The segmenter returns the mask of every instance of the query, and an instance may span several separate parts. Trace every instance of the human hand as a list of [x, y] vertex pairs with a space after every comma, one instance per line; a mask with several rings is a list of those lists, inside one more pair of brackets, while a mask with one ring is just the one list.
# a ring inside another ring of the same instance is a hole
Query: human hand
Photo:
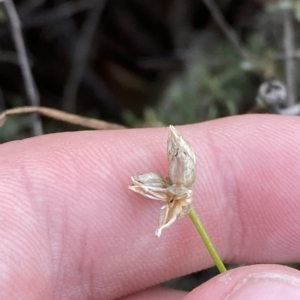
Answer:
[[[123, 297], [128, 300], [163, 299], [273, 299], [294, 299], [300, 297], [300, 274], [297, 270], [277, 265], [256, 265], [234, 269], [220, 275], [200, 286], [190, 293], [150, 287], [168, 279], [212, 266], [212, 261], [189, 219], [181, 219], [164, 231], [160, 239], [154, 236], [160, 203], [146, 199], [128, 190], [131, 175], [152, 171], [167, 175], [168, 167], [166, 153], [167, 128], [100, 132], [96, 131], [56, 134], [0, 145], [0, 299], [113, 299]], [[194, 189], [194, 206], [221, 257], [228, 263], [276, 263], [298, 261], [300, 257], [300, 200], [299, 178], [300, 174], [300, 120], [296, 117], [266, 116], [252, 116], [248, 115], [178, 128], [180, 132], [196, 150], [198, 173]]]

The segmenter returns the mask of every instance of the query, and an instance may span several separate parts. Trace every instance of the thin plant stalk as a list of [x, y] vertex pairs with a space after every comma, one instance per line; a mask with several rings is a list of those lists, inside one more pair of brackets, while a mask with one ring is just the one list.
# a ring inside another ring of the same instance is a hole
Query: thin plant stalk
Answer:
[[[31, 70], [25, 45], [21, 29], [21, 23], [16, 9], [13, 0], [5, 0], [3, 2], [6, 9], [8, 19], [10, 23], [13, 38], [17, 52], [20, 65], [25, 85], [25, 89], [27, 96], [28, 100], [32, 106], [38, 106], [40, 102], [39, 94], [36, 88], [35, 84]], [[40, 118], [35, 114], [32, 118], [32, 126], [34, 135], [42, 135], [43, 131], [42, 124]]]
[[211, 241], [194, 209], [192, 206], [190, 211], [189, 216], [193, 223], [204, 244], [212, 258], [214, 262], [220, 273], [226, 272], [227, 270], [222, 261]]

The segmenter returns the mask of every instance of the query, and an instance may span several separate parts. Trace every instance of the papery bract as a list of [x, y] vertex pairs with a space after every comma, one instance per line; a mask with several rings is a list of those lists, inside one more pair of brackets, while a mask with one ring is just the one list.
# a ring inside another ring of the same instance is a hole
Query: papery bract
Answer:
[[170, 129], [167, 146], [167, 154], [169, 162], [169, 177], [172, 183], [182, 185], [185, 187], [192, 187], [196, 177], [196, 159], [194, 151], [192, 148], [176, 130], [173, 126], [170, 126]]
[[137, 175], [131, 177], [132, 185], [128, 187], [130, 189], [149, 198], [156, 200], [160, 200], [165, 201], [166, 199], [166, 194], [167, 190], [166, 189], [168, 185], [167, 181], [162, 177], [154, 172], [150, 172], [150, 173], [141, 174]]
[[166, 204], [161, 209], [159, 220], [159, 227], [155, 234], [159, 237], [161, 234], [162, 230], [168, 227], [176, 221], [176, 220], [189, 214], [190, 209], [192, 201], [193, 192], [190, 189], [179, 187], [175, 185], [170, 185], [167, 189], [167, 193]]

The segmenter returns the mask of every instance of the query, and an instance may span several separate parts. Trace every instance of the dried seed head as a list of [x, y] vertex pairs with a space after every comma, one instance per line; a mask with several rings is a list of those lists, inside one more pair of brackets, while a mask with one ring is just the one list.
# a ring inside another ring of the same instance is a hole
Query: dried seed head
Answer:
[[187, 206], [170, 205], [166, 205], [161, 208], [161, 210], [159, 218], [159, 228], [155, 231], [155, 235], [159, 238], [163, 230], [167, 228], [180, 218], [185, 216], [189, 214], [191, 206], [190, 204], [185, 205]]
[[287, 97], [288, 95], [286, 87], [281, 81], [276, 79], [266, 81], [260, 85], [258, 93], [258, 98], [257, 100], [263, 101], [266, 105], [270, 107], [279, 106], [286, 104]]
[[132, 185], [128, 187], [133, 191], [155, 200], [160, 200], [165, 201], [166, 195], [166, 189], [168, 185], [167, 181], [161, 176], [160, 175], [153, 172], [142, 174], [136, 175], [131, 177]]
[[141, 174], [133, 176], [132, 177], [133, 184], [134, 183], [138, 185], [144, 185], [149, 187], [158, 188], [166, 188], [167, 186], [167, 184], [164, 178], [158, 174], [153, 172], [148, 172], [150, 173]]
[[187, 188], [184, 188], [179, 190], [179, 186], [173, 185], [168, 187], [168, 197], [166, 201], [167, 204], [162, 207], [159, 218], [159, 228], [155, 231], [156, 236], [160, 237], [163, 229], [167, 228], [180, 218], [185, 216], [189, 214], [191, 206], [193, 191]]
[[173, 184], [178, 184], [188, 188], [192, 186], [195, 180], [196, 176], [196, 159], [194, 151], [190, 145], [183, 138], [171, 124], [169, 127], [169, 135], [167, 145], [167, 152], [169, 163], [169, 177]]
[[164, 229], [168, 227], [178, 219], [187, 215], [190, 211], [193, 195], [191, 188], [195, 180], [196, 174], [196, 161], [195, 154], [192, 148], [182, 137], [173, 126], [170, 126], [169, 136], [167, 146], [167, 151], [169, 163], [169, 177], [165, 178], [153, 172], [137, 175], [131, 177], [132, 185], [128, 187], [133, 191], [155, 200], [160, 200], [164, 202], [159, 218], [159, 227], [155, 234], [159, 237]]

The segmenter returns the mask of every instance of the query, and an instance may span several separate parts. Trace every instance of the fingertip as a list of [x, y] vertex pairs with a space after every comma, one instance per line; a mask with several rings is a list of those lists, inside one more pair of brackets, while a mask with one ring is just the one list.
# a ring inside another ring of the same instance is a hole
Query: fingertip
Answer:
[[275, 265], [254, 265], [239, 268], [223, 273], [195, 289], [184, 298], [185, 300], [208, 299], [244, 300], [261, 299], [267, 300], [270, 299], [300, 299], [300, 271], [285, 266]]

